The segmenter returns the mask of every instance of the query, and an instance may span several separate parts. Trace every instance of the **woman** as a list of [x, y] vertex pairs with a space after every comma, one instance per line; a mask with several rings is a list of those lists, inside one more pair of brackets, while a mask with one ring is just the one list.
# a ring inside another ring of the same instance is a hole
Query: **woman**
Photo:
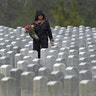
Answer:
[[47, 19], [46, 21], [46, 18], [42, 11], [41, 10], [37, 10], [39, 11], [36, 11], [36, 14], [35, 19], [31, 26], [34, 26], [35, 33], [38, 35], [39, 39], [40, 40], [36, 40], [33, 35], [32, 37], [32, 34], [28, 34], [33, 38], [33, 50], [36, 50], [38, 53], [38, 58], [40, 58], [40, 49], [43, 48], [48, 48], [48, 36], [50, 40], [50, 43], [53, 47], [54, 43], [54, 42], [51, 29], [50, 30], [50, 25], [49, 24]]

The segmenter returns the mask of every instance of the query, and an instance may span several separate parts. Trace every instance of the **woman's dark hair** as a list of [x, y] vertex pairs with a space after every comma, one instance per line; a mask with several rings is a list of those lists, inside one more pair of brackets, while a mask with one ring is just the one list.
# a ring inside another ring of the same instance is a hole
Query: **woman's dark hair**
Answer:
[[43, 10], [37, 10], [35, 16], [35, 21], [38, 20], [38, 16], [42, 15], [43, 17], [43, 19], [47, 19], [46, 18], [43, 12], [41, 11]]

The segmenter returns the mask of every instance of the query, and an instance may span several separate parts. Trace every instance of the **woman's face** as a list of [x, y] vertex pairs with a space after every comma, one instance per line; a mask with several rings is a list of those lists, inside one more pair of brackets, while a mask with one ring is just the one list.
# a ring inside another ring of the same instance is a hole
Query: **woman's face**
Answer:
[[38, 20], [43, 20], [43, 16], [41, 14], [39, 17], [38, 15]]

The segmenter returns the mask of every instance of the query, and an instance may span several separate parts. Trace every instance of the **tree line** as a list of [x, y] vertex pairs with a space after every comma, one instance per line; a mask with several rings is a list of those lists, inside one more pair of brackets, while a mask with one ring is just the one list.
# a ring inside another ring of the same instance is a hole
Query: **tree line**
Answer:
[[33, 22], [35, 14], [35, 11], [39, 9], [43, 10], [43, 11], [48, 19], [52, 27], [53, 26], [57, 25], [61, 26], [65, 26], [65, 27], [69, 25], [76, 26], [82, 25], [86, 26], [90, 26], [95, 27], [96, 25], [96, 0], [38, 0], [40, 1], [36, 0], [0, 0], [0, 25], [2, 25], [10, 27], [14, 27], [14, 28], [18, 26], [22, 26], [23, 27], [27, 24], [31, 24]]

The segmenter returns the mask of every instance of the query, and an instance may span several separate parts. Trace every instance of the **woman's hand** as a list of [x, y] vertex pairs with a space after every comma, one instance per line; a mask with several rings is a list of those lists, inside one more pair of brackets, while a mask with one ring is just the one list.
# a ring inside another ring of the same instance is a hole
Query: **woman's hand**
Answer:
[[52, 38], [50, 41], [51, 46], [54, 46], [54, 40]]
[[32, 36], [33, 39], [34, 37], [34, 35], [30, 35]]
[[31, 27], [34, 28], [34, 25], [32, 23]]
[[[30, 25], [31, 28], [35, 28], [34, 27], [33, 23], [32, 25]], [[34, 38], [34, 35], [31, 34], [31, 37]]]

